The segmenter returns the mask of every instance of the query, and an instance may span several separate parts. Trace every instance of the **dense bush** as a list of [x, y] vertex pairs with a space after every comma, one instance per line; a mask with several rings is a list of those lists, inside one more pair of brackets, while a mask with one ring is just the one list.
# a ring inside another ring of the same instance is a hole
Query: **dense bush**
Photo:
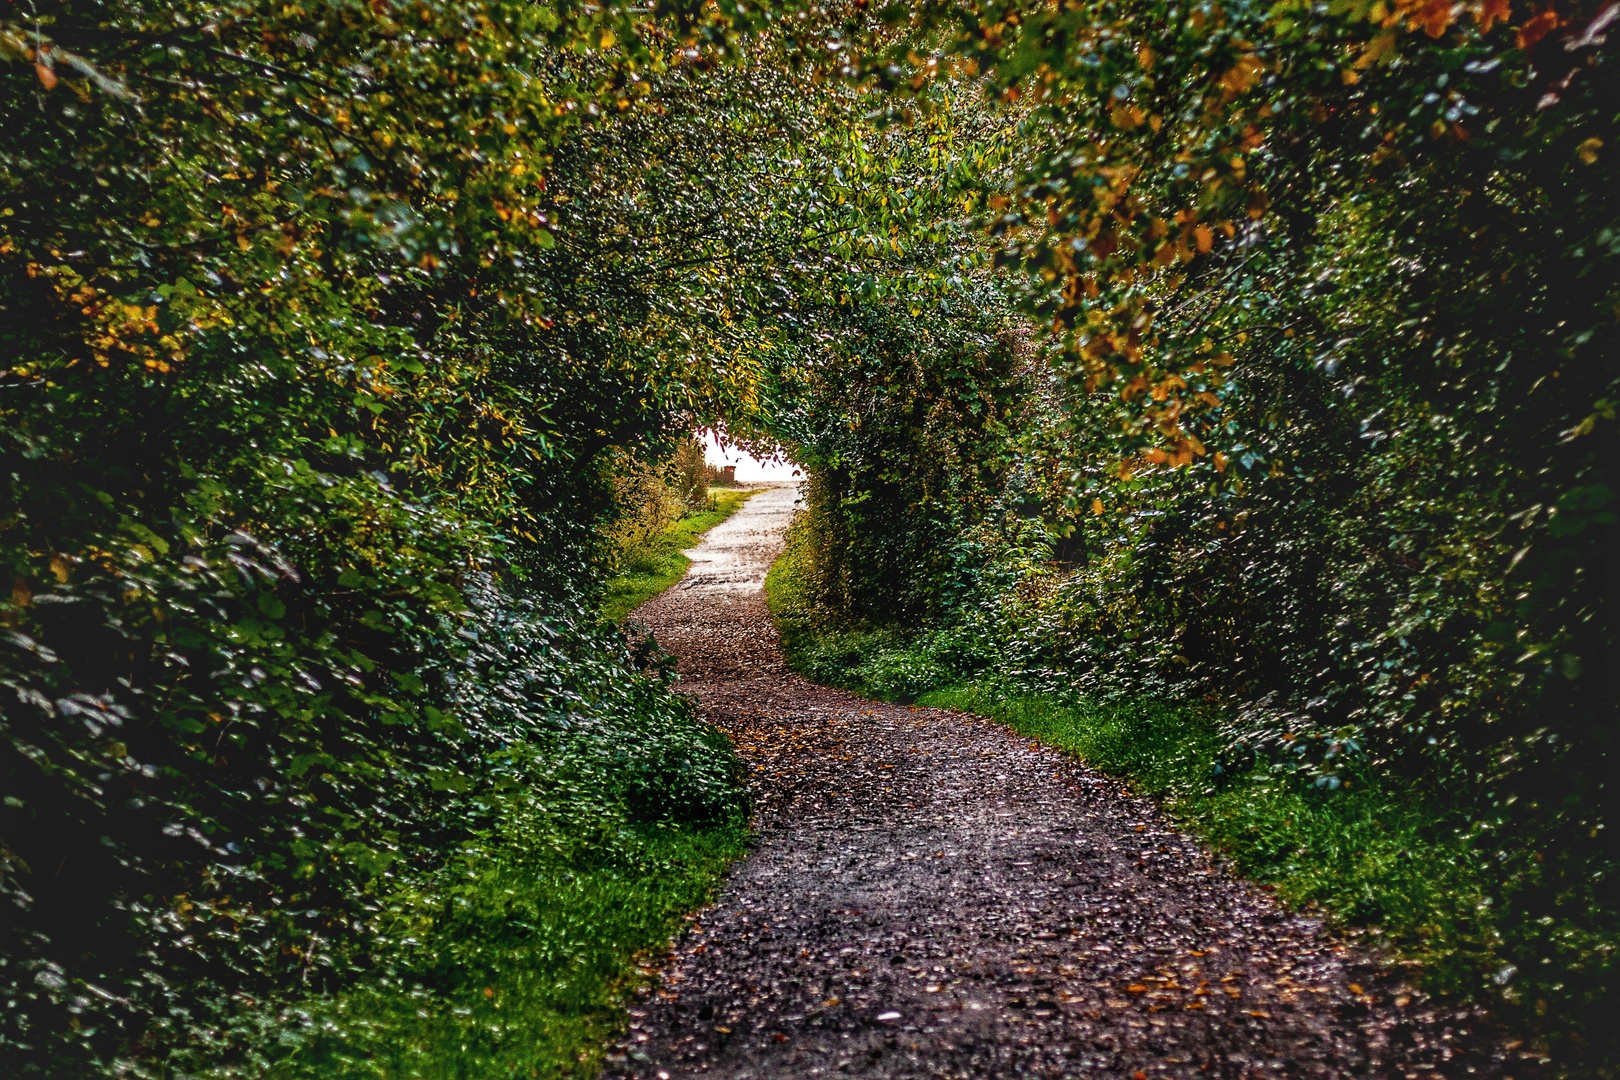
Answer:
[[805, 295], [844, 289], [863, 252], [821, 244], [886, 197], [877, 168], [831, 177], [859, 102], [836, 83], [806, 95], [779, 42], [738, 55], [727, 44], [751, 27], [739, 14], [691, 4], [658, 9], [447, 0], [416, 4], [140, 4], [66, 0], [0, 16], [0, 562], [4, 563], [0, 847], [0, 1059], [21, 1075], [136, 1074], [252, 1063], [299, 998], [343, 994], [413, 968], [400, 907], [448, 905], [458, 858], [530, 867], [513, 845], [599, 838], [599, 867], [653, 848], [623, 831], [727, 822], [740, 808], [732, 752], [597, 615], [615, 458], [657, 462], [696, 420], [747, 427], [775, 320]]
[[[1193, 5], [1148, 0], [1123, 4], [922, 6], [911, 18], [940, 32], [943, 52], [980, 73], [1022, 117], [1018, 179], [982, 203], [1001, 265], [1028, 272], [1011, 289], [1052, 330], [1050, 359], [1024, 369], [1024, 411], [1010, 416], [994, 506], [961, 514], [962, 501], [937, 491], [869, 513], [858, 541], [808, 515], [806, 548], [847, 553], [837, 569], [857, 575], [863, 554], [917, 536], [901, 596], [874, 587], [868, 607], [822, 590], [820, 619], [832, 626], [899, 625], [909, 659], [825, 635], [804, 654], [873, 689], [916, 694], [932, 678], [961, 682], [987, 666], [1059, 695], [1130, 692], [1225, 702], [1223, 769], [1280, 768], [1301, 788], [1332, 793], [1358, 773], [1426, 790], [1487, 881], [1488, 931], [1471, 943], [1464, 992], [1497, 997], [1571, 1062], [1613, 1060], [1604, 1008], [1613, 995], [1620, 914], [1614, 830], [1616, 603], [1617, 483], [1610, 453], [1620, 372], [1613, 342], [1620, 308], [1614, 5]], [[915, 454], [868, 463], [842, 484], [853, 490], [927, 474], [933, 461]], [[897, 414], [914, 439], [925, 426]]]

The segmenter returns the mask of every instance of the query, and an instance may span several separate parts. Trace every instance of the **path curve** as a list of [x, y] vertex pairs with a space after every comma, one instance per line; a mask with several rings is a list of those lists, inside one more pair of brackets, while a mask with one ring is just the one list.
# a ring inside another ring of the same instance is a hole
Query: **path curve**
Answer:
[[1309, 918], [1288, 913], [1169, 827], [1154, 805], [1094, 770], [974, 716], [871, 702], [809, 683], [786, 671], [760, 588], [799, 494], [792, 486], [757, 493], [694, 550], [690, 575], [633, 614], [678, 658], [682, 689], [695, 696], [705, 717], [729, 733], [749, 766], [757, 808], [755, 849], [676, 944], [658, 979], [632, 1004], [630, 1032], [608, 1055], [606, 1075], [637, 1080], [811, 1078], [1192, 1077], [1530, 1077], [1530, 1063], [1496, 1052], [1476, 1016], [1429, 1007]]

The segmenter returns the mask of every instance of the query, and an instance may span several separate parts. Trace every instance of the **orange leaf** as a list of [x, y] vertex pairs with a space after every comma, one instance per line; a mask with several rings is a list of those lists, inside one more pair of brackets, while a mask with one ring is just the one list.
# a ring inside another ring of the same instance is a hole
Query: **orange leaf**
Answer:
[[1213, 234], [1207, 225], [1200, 224], [1195, 228], [1194, 233], [1197, 250], [1201, 253], [1207, 253], [1212, 250]]
[[1258, 81], [1263, 71], [1263, 65], [1254, 55], [1247, 55], [1240, 58], [1232, 68], [1222, 75], [1219, 81], [1221, 87], [1234, 96], [1246, 92]]
[[1132, 130], [1141, 125], [1147, 118], [1140, 108], [1132, 106], [1119, 105], [1111, 111], [1110, 118], [1112, 123], [1123, 130]]
[[51, 67], [41, 63], [36, 63], [35, 68], [37, 77], [47, 90], [54, 89], [57, 84], [57, 77]]
[[1517, 29], [1517, 47], [1522, 50], [1529, 50], [1552, 30], [1563, 24], [1563, 20], [1557, 14], [1549, 3]]
[[1437, 38], [1441, 36], [1452, 21], [1452, 0], [1427, 0], [1417, 9], [1412, 25], [1423, 27], [1430, 37]]
[[1476, 11], [1476, 16], [1482, 34], [1488, 33], [1496, 22], [1500, 21], [1505, 22], [1509, 18], [1510, 10], [1509, 0], [1482, 0], [1479, 7]]
[[1269, 198], [1263, 189], [1256, 185], [1251, 185], [1249, 192], [1249, 197], [1246, 212], [1251, 219], [1258, 219], [1264, 216], [1269, 209], [1270, 203]]

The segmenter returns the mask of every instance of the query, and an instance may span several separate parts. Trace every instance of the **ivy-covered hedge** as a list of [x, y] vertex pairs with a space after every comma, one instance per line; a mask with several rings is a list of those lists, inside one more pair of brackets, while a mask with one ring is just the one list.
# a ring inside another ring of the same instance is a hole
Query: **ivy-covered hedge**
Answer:
[[[697, 294], [657, 250], [639, 268], [620, 265], [610, 237], [629, 220], [687, 256], [715, 238], [693, 233], [692, 200], [724, 204], [730, 193], [677, 178], [629, 206], [611, 183], [647, 189], [640, 148], [703, 115], [771, 107], [770, 97], [676, 71], [680, 14], [490, 2], [143, 4], [66, 0], [0, 18], [0, 443], [0, 1002], [0, 1059], [8, 1076], [166, 1075], [253, 1063], [312, 1014], [297, 1003], [430, 976], [421, 927], [447, 932], [460, 862], [525, 865], [513, 846], [600, 841], [604, 866], [640, 832], [732, 826], [743, 810], [734, 754], [671, 689], [669, 672], [600, 622], [600, 529], [614, 514], [607, 459], [615, 449], [655, 458], [692, 424], [696, 404], [719, 420], [735, 407], [731, 351], [695, 299], [690, 319], [666, 297]], [[743, 167], [778, 130], [743, 124], [703, 149]], [[735, 281], [707, 273], [702, 282], [723, 303]]]
[[[1615, 4], [1191, 3], [1163, 0], [1059, 6], [921, 4], [908, 17], [940, 33], [941, 53], [982, 76], [1022, 120], [1008, 184], [978, 204], [1019, 303], [1047, 332], [1020, 373], [1022, 406], [995, 432], [968, 417], [873, 412], [828, 392], [822, 426], [801, 439], [813, 468], [802, 542], [812, 583], [851, 580], [900, 549], [917, 575], [852, 597], [812, 584], [810, 666], [888, 693], [913, 695], [994, 672], [1028, 690], [1068, 698], [1126, 694], [1224, 706], [1222, 770], [1274, 769], [1302, 790], [1331, 792], [1357, 776], [1428, 791], [1485, 879], [1481, 937], [1468, 943], [1462, 991], [1495, 1000], [1568, 1063], [1611, 1069], [1620, 884], [1615, 833], [1616, 594], [1620, 517], [1612, 442], [1620, 393], [1620, 203]], [[929, 482], [938, 455], [884, 454], [885, 447], [973, 432], [989, 483], [971, 498]], [[837, 463], [814, 458], [821, 441], [843, 441]]]

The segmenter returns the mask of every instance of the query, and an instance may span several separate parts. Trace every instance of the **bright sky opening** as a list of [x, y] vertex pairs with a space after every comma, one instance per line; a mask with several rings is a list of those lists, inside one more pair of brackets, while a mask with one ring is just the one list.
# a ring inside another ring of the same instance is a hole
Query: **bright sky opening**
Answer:
[[713, 432], [706, 434], [707, 463], [719, 467], [727, 465], [736, 465], [736, 480], [743, 482], [775, 481], [784, 482], [800, 479], [800, 471], [794, 463], [780, 458], [773, 461], [761, 461], [734, 444], [729, 444], [722, 450], [718, 439]]

